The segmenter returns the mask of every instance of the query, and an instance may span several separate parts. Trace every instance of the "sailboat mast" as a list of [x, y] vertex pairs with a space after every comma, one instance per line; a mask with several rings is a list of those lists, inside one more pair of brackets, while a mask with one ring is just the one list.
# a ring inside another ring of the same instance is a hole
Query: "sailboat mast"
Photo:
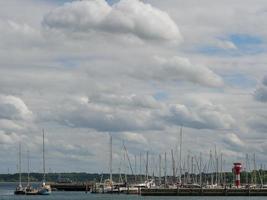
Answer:
[[179, 160], [179, 167], [180, 169], [179, 168], [180, 172], [179, 181], [181, 184], [182, 180], [182, 128], [183, 128], [181, 125], [180, 132], [180, 145]]
[[29, 187], [30, 183], [30, 163], [29, 158], [30, 160], [29, 155], [29, 149], [27, 152], [28, 166], [28, 171], [27, 184]]
[[44, 135], [44, 129], [42, 130], [43, 132], [43, 181], [45, 184], [45, 148]]
[[142, 182], [142, 155], [140, 151], [139, 158], [139, 172], [140, 178], [140, 182]]
[[135, 183], [137, 180], [137, 157], [138, 156], [134, 155], [134, 171]]
[[113, 179], [112, 174], [112, 137], [110, 134], [110, 160], [109, 164], [110, 172], [110, 179], [112, 185], [112, 177]]
[[146, 153], [146, 180], [148, 181], [149, 176], [148, 171], [148, 164], [149, 160], [148, 162], [149, 157], [148, 154], [148, 150]]
[[167, 186], [167, 155], [165, 151], [164, 158], [164, 182], [166, 188]]
[[161, 154], [159, 154], [159, 187], [161, 184], [161, 172], [162, 168], [161, 163]]
[[19, 185], [21, 186], [22, 185], [21, 174], [21, 141], [19, 144]]
[[176, 176], [175, 173], [175, 163], [174, 158], [173, 149], [171, 149], [171, 152], [172, 164], [173, 178], [173, 184], [175, 181]]

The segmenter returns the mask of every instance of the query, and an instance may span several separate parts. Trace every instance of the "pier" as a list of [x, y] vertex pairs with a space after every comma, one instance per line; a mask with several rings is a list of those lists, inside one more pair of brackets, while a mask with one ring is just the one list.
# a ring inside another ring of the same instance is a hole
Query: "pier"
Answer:
[[142, 189], [141, 191], [141, 195], [144, 196], [267, 196], [267, 188], [247, 188], [241, 189], [231, 188], [225, 189], [227, 188], [218, 188], [214, 189], [202, 188], [178, 188], [176, 189]]
[[65, 191], [86, 191], [84, 192], [88, 191], [88, 193], [91, 189], [93, 185], [94, 184], [90, 182], [88, 183], [50, 183], [50, 185], [52, 189], [52, 190]]

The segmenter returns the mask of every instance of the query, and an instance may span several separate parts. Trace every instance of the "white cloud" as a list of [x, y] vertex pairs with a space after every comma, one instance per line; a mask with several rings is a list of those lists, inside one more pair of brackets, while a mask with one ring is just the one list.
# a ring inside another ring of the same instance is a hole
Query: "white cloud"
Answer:
[[4, 145], [8, 145], [15, 144], [20, 141], [20, 137], [17, 134], [13, 133], [7, 133], [1, 130], [0, 131], [0, 144]]
[[230, 50], [237, 50], [237, 46], [232, 42], [227, 40], [218, 40], [215, 42], [215, 46], [216, 46], [223, 49]]
[[43, 44], [43, 40], [42, 36], [41, 31], [38, 30], [26, 23], [21, 23], [13, 20], [7, 19], [9, 20], [4, 20], [0, 18], [0, 37], [1, 41], [2, 41], [0, 45], [4, 48], [8, 48], [9, 50], [10, 51], [19, 48], [27, 48], [31, 49], [40, 45]]
[[147, 75], [154, 79], [159, 80], [184, 80], [202, 85], [212, 87], [222, 87], [223, 85], [223, 81], [220, 76], [219, 76], [213, 72], [208, 68], [203, 66], [193, 64], [186, 58], [175, 56], [174, 57], [168, 58], [159, 57], [155, 57], [156, 65], [153, 65], [153, 69], [144, 71], [143, 76]]
[[122, 140], [126, 140], [128, 142], [136, 143], [140, 143], [146, 145], [148, 143], [146, 138], [141, 134], [130, 132], [122, 132], [124, 133], [120, 133], [120, 136]]
[[12, 144], [16, 143], [19, 139], [19, 135], [22, 135], [21, 136], [25, 133], [30, 130], [30, 127], [33, 127], [33, 114], [32, 112], [27, 106], [21, 98], [14, 96], [10, 96], [0, 95], [0, 139], [3, 145], [4, 144]]
[[69, 3], [67, 3], [51, 12], [44, 17], [43, 25], [48, 28], [56, 30], [61, 30], [67, 33], [76, 33], [89, 34], [93, 31], [99, 32], [104, 32], [118, 34], [131, 34], [143, 39], [154, 40], [159, 40], [176, 42], [180, 42], [182, 37], [177, 26], [174, 21], [170, 18], [168, 14], [160, 10], [138, 0], [122, 0], [110, 6], [103, 0], [93, 0], [91, 1], [76, 1]]
[[117, 132], [137, 130], [162, 129], [161, 124], [158, 124], [152, 120], [154, 118], [151, 114], [150, 110], [143, 109], [143, 102], [139, 103], [138, 101], [134, 104], [131, 100], [127, 102], [123, 102], [127, 104], [122, 105], [117, 102], [113, 105], [109, 96], [105, 101], [103, 95], [98, 103], [98, 98], [88, 98], [89, 100], [87, 104], [85, 102], [83, 96], [80, 100], [64, 99], [65, 102], [59, 106], [57, 106], [56, 110], [53, 110], [54, 114], [50, 117], [56, 120], [60, 123], [71, 127], [84, 128], [89, 128], [104, 132], [108, 131], [113, 132]]
[[32, 113], [28, 108], [24, 102], [19, 97], [11, 96], [0, 96], [0, 119], [19, 120], [31, 120], [32, 118]]
[[162, 117], [167, 121], [178, 126], [182, 125], [188, 127], [199, 129], [229, 129], [234, 127], [235, 121], [233, 118], [226, 110], [222, 105], [215, 105], [211, 102], [207, 101], [203, 104], [201, 100], [196, 100], [191, 103], [187, 105], [179, 104], [168, 105], [168, 114]]

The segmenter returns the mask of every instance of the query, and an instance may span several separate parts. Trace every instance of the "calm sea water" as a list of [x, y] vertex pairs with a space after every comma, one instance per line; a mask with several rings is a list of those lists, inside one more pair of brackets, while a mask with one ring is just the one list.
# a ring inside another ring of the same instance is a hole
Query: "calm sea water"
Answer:
[[12, 183], [0, 183], [0, 200], [244, 200], [266, 200], [267, 198], [265, 197], [146, 197], [131, 195], [121, 195], [123, 194], [118, 195], [112, 194], [114, 195], [102, 194], [93, 194], [82, 192], [52, 192], [52, 194], [48, 196], [15, 196], [13, 193], [16, 186], [16, 184]]

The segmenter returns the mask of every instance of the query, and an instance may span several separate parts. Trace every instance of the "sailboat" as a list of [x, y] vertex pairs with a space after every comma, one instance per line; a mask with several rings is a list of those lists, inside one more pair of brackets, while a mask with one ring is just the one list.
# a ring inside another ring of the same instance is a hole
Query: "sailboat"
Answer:
[[21, 176], [21, 143], [19, 143], [19, 183], [14, 192], [15, 195], [24, 195], [25, 193], [25, 191], [22, 185]]
[[92, 193], [113, 193], [115, 192], [114, 187], [114, 183], [112, 177], [113, 179], [112, 174], [113, 176], [112, 171], [112, 136], [110, 135], [109, 134], [110, 138], [110, 142], [109, 146], [110, 150], [109, 155], [109, 167], [110, 175], [109, 179], [104, 180], [103, 184], [101, 179], [101, 182], [97, 184], [96, 183], [92, 191]]
[[38, 190], [38, 194], [41, 195], [47, 195], [51, 194], [52, 188], [51, 190], [51, 186], [46, 184], [45, 181], [45, 173], [46, 175], [45, 170], [45, 149], [44, 134], [44, 128], [43, 131], [43, 179], [41, 187]]
[[30, 162], [29, 151], [27, 151], [28, 165], [28, 169], [27, 182], [27, 186], [25, 188], [25, 194], [28, 195], [37, 195], [38, 191], [38, 190], [33, 188], [30, 183]]

